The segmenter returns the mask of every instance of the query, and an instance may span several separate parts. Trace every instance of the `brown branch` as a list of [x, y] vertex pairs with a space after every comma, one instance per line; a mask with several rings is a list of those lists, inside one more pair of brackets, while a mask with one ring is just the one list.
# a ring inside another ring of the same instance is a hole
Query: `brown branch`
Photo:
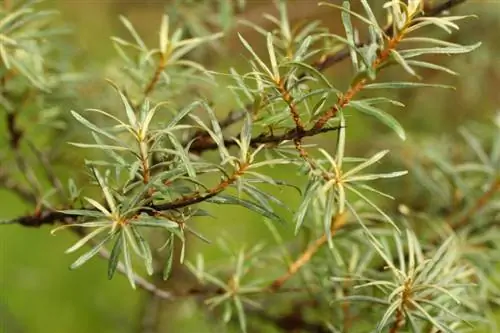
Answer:
[[[312, 65], [319, 71], [323, 71], [342, 61], [350, 57], [350, 52], [349, 48], [345, 48], [333, 54], [324, 56], [318, 61]], [[424, 12], [418, 16], [420, 17], [432, 17], [437, 16], [453, 8], [454, 7], [467, 1], [468, 0], [448, 0], [440, 4], [431, 7], [427, 4], [424, 8]], [[385, 34], [392, 38], [394, 31], [393, 33], [392, 24], [385, 29]], [[361, 47], [365, 46], [369, 43], [365, 41], [366, 42], [360, 42], [356, 44], [357, 47]]]
[[[319, 118], [313, 126], [314, 129], [321, 129], [331, 118], [335, 116], [337, 112], [347, 105], [354, 97], [358, 92], [362, 90], [368, 81], [368, 78], [363, 78], [355, 84], [349, 88], [347, 92], [339, 97], [337, 103], [333, 106]], [[390, 57], [391, 51], [395, 49], [404, 36], [404, 27], [401, 33], [391, 38], [388, 42], [387, 46], [377, 57], [372, 64], [372, 69], [376, 70]]]
[[458, 222], [452, 225], [452, 228], [455, 230], [461, 229], [463, 227], [468, 224], [469, 220], [481, 209], [491, 200], [495, 193], [500, 192], [500, 177], [497, 177], [486, 192], [485, 192], [480, 196], [472, 207], [460, 218]]
[[[251, 141], [252, 146], [257, 146], [261, 144], [276, 144], [288, 140], [300, 139], [335, 130], [339, 128], [325, 128], [321, 122], [312, 128], [299, 133], [295, 129], [278, 136], [272, 135], [261, 135], [254, 137]], [[68, 215], [58, 211], [50, 210], [45, 210], [32, 215], [22, 216], [15, 219], [19, 225], [34, 227], [39, 227], [45, 224], [53, 224], [59, 221], [70, 220], [76, 220], [77, 216]], [[186, 198], [162, 205], [146, 207], [140, 212], [145, 212], [150, 214], [155, 210], [159, 211], [180, 208], [204, 201], [216, 195], [218, 192], [214, 191], [200, 195], [195, 195], [189, 198]], [[324, 70], [341, 61], [349, 56], [349, 51], [346, 49], [335, 54], [325, 57], [313, 65], [319, 70]], [[445, 11], [453, 7], [466, 1], [467, 0], [450, 0], [426, 10], [424, 16], [436, 16]], [[201, 153], [208, 150], [212, 150], [217, 148], [216, 144], [210, 140], [194, 141], [190, 148], [190, 152], [195, 153]], [[240, 110], [240, 112], [234, 111], [229, 113], [225, 120], [221, 120], [221, 126], [225, 128], [244, 118], [245, 114], [248, 110]], [[14, 138], [11, 137], [11, 143], [16, 147], [18, 144], [15, 122], [11, 119], [9, 132], [14, 133]], [[145, 91], [149, 92], [151, 83], [155, 84], [160, 74], [155, 74]], [[234, 140], [226, 139], [224, 142], [227, 147], [237, 145]], [[355, 94], [358, 90], [355, 85], [350, 91]], [[351, 98], [348, 90], [343, 98]]]
[[[278, 289], [288, 280], [304, 265], [309, 262], [312, 257], [328, 240], [328, 236], [324, 234], [307, 248], [305, 252], [289, 267], [288, 272], [274, 281], [270, 287], [272, 291]], [[344, 94], [339, 97], [337, 103], [333, 106], [318, 119], [310, 130], [319, 130], [324, 127], [329, 120], [341, 109], [349, 103], [352, 99], [365, 85], [369, 80], [364, 77], [355, 84]], [[387, 46], [378, 56], [372, 64], [372, 68], [375, 70], [388, 59], [392, 51], [398, 44], [404, 36], [404, 27], [401, 33], [390, 39]], [[304, 132], [303, 127], [298, 116], [298, 112], [295, 110], [292, 98], [284, 87], [280, 86], [280, 91], [284, 99], [289, 105], [292, 116], [296, 126], [296, 133]], [[345, 224], [345, 213], [343, 213], [332, 220], [332, 236], [338, 228]], [[307, 160], [307, 153], [301, 147], [301, 142], [299, 138], [294, 140], [297, 149], [303, 158]], [[315, 165], [310, 164], [312, 168]]]
[[[281, 135], [272, 135], [261, 134], [251, 139], [250, 145], [255, 148], [262, 144], [278, 144], [284, 141], [299, 139], [333, 131], [340, 129], [340, 127], [329, 127], [328, 128], [312, 129], [303, 131], [298, 133], [295, 129], [290, 130]], [[203, 152], [217, 149], [218, 145], [210, 139], [209, 140], [199, 137], [197, 141], [193, 142], [189, 149], [190, 153], [199, 154]], [[238, 145], [234, 139], [224, 139], [224, 144], [227, 148]]]
[[[156, 215], [163, 211], [173, 210], [189, 206], [203, 202], [215, 196], [224, 190], [236, 181], [245, 171], [248, 165], [242, 163], [233, 174], [212, 188], [208, 189], [203, 193], [196, 192], [191, 195], [182, 197], [173, 201], [164, 204], [150, 205], [142, 208], [137, 211], [137, 214], [144, 213], [151, 215]], [[67, 214], [61, 211], [51, 210], [43, 210], [32, 215], [22, 216], [17, 218], [9, 222], [15, 223], [16, 222], [21, 225], [29, 227], [39, 227], [48, 224], [54, 224], [61, 221], [65, 223], [71, 223], [79, 218], [79, 215]], [[82, 209], [94, 210], [94, 208], [84, 208]]]
[[[343, 303], [342, 301], [343, 321], [343, 333], [348, 333], [351, 327], [352, 323], [353, 317], [351, 313], [351, 303], [348, 301], [344, 301]], [[344, 297], [349, 295], [349, 281], [345, 281], [343, 284], [343, 293]]]
[[[488, 189], [478, 198], [474, 204], [455, 224], [449, 223], [452, 231], [457, 232], [466, 227], [475, 214], [487, 204], [493, 197], [497, 192], [500, 192], [500, 177], [497, 177]], [[438, 234], [430, 238], [429, 243], [433, 245], [436, 245], [442, 242], [442, 235]], [[385, 264], [382, 264], [376, 268], [379, 272], [383, 272], [386, 268]], [[407, 259], [408, 253], [404, 253], [405, 259]]]
[[153, 90], [158, 82], [161, 75], [166, 66], [166, 59], [164, 54], [160, 52], [160, 57], [158, 65], [153, 75], [153, 76], [148, 84], [145, 89], [144, 92], [145, 97], [147, 97]]
[[11, 149], [16, 150], [18, 149], [23, 133], [18, 127], [17, 124], [17, 119], [16, 115], [18, 115], [14, 112], [9, 112], [6, 116], [7, 129], [9, 136], [9, 144]]
[[[350, 53], [349, 48], [345, 48], [333, 54], [323, 56], [317, 61], [313, 63], [313, 67], [319, 71], [324, 71], [350, 57]], [[437, 16], [467, 1], [468, 0], [449, 0], [431, 7], [424, 7], [424, 13], [418, 16], [423, 17], [430, 17]], [[252, 104], [248, 104], [244, 109], [231, 111], [224, 119], [220, 121], [221, 128], [224, 129], [245, 118], [246, 113], [252, 108]], [[208, 150], [214, 149], [212, 143], [213, 143], [208, 133], [196, 133], [189, 141], [197, 137], [203, 140], [204, 144], [199, 146], [196, 152], [200, 153], [204, 151], [204, 146]], [[387, 36], [393, 36], [392, 25], [386, 28], [385, 32]], [[365, 41], [357, 44], [358, 48], [369, 44]], [[299, 79], [305, 77], [307, 73], [302, 73], [299, 77]], [[333, 111], [334, 115], [336, 112], [334, 109]]]
[[404, 320], [402, 308], [401, 307], [397, 309], [394, 322], [390, 329], [389, 333], [397, 333], [402, 324], [403, 318]]
[[[293, 275], [297, 273], [299, 269], [310, 261], [313, 256], [328, 240], [328, 236], [325, 233], [312, 244], [291, 264], [286, 273], [273, 281], [270, 286], [270, 291], [275, 291], [281, 288], [285, 282], [289, 280]], [[347, 218], [347, 213], [342, 214], [338, 215], [332, 219], [331, 236], [333, 237], [336, 232], [345, 225]]]

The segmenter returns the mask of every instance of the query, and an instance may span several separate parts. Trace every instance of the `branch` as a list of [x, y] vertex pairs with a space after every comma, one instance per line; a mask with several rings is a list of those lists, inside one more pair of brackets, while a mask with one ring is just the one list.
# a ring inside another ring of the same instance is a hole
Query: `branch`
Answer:
[[[137, 211], [137, 214], [144, 213], [154, 216], [163, 211], [173, 210], [189, 206], [203, 202], [215, 196], [232, 184], [244, 173], [248, 165], [242, 164], [237, 168], [233, 174], [212, 188], [208, 189], [203, 193], [196, 192], [193, 194], [188, 196], [184, 196], [180, 198], [164, 204], [152, 205], [143, 207]], [[67, 224], [70, 224], [78, 219], [81, 215], [68, 214], [61, 211], [53, 210], [43, 210], [32, 215], [22, 216], [9, 221], [4, 222], [4, 224], [18, 224], [29, 227], [39, 227], [48, 224], [54, 224], [61, 221]], [[85, 207], [82, 209], [91, 210], [95, 210], [95, 208]]]
[[462, 217], [458, 222], [452, 225], [453, 230], [457, 230], [468, 224], [469, 221], [474, 215], [476, 213], [488, 203], [497, 192], [500, 192], [500, 177], [497, 177], [486, 192], [485, 192], [479, 197], [475, 203]]
[[[298, 132], [294, 129], [288, 131], [281, 135], [271, 135], [261, 134], [251, 139], [250, 145], [255, 148], [262, 144], [278, 144], [284, 141], [300, 139], [307, 137], [311, 137], [320, 134], [338, 130], [341, 127], [330, 127], [326, 128], [314, 128]], [[200, 154], [206, 151], [218, 149], [218, 146], [212, 139], [201, 136], [190, 146], [189, 151], [195, 154]], [[234, 139], [224, 139], [224, 144], [227, 148], [238, 145]]]
[[[347, 47], [333, 54], [323, 56], [317, 61], [312, 64], [314, 68], [321, 72], [350, 57], [350, 51]], [[424, 12], [419, 17], [430, 17], [437, 16], [467, 1], [468, 0], [448, 0], [440, 4], [429, 7], [424, 7]], [[252, 108], [253, 104], [249, 104], [243, 109], [231, 111], [225, 118], [220, 121], [221, 128], [224, 129], [236, 123], [244, 118], [246, 114]], [[208, 133], [204, 132], [194, 134], [187, 142], [197, 138], [205, 144], [199, 146], [194, 152], [200, 153], [206, 150], [214, 150], [213, 142]], [[393, 37], [392, 24], [385, 29], [385, 33], [390, 37]], [[369, 41], [365, 41], [357, 44], [358, 48], [369, 44]], [[307, 73], [302, 73], [299, 77], [299, 79], [304, 77]]]
[[[335, 53], [330, 55], [326, 55], [312, 65], [319, 71], [323, 71], [344, 60], [350, 57], [350, 51], [347, 47]], [[448, 0], [440, 4], [430, 7], [424, 5], [424, 12], [418, 16], [421, 17], [432, 17], [437, 16], [453, 8], [454, 7], [467, 1], [468, 0]], [[385, 33], [390, 37], [394, 37], [393, 36], [392, 24], [385, 29]], [[370, 43], [366, 41], [364, 42], [360, 42], [356, 44], [357, 47], [361, 47], [365, 46]]]
[[[278, 278], [274, 280], [270, 286], [270, 291], [275, 291], [281, 288], [285, 282], [289, 280], [293, 275], [297, 273], [300, 268], [310, 261], [314, 254], [328, 241], [328, 237], [326, 233], [325, 233], [305, 250], [296, 261], [291, 264], [288, 270], [285, 274]], [[347, 213], [342, 214], [338, 215], [332, 219], [331, 234], [332, 238], [338, 230], [342, 228], [345, 224], [347, 220]]]
[[[336, 105], [325, 115], [323, 120], [320, 119], [311, 129], [302, 131], [290, 130], [281, 135], [268, 135], [262, 134], [251, 139], [251, 145], [255, 147], [261, 144], [277, 144], [287, 140], [295, 140], [339, 129], [338, 127], [328, 128], [323, 127], [331, 113], [335, 114]], [[11, 222], [30, 227], [39, 227], [45, 224], [53, 224], [59, 221], [64, 221], [70, 223], [78, 218], [78, 216], [68, 215], [58, 211], [52, 210], [45, 210], [32, 215], [22, 216], [10, 221]], [[218, 194], [220, 189], [216, 188], [208, 191], [203, 195], [197, 194], [168, 203], [155, 206], [144, 207], [140, 212], [144, 212], [149, 214], [153, 214], [158, 211], [172, 210], [184, 207], [205, 201]], [[217, 148], [217, 144], [209, 137], [208, 138], [202, 134], [190, 147], [190, 152], [200, 154], [205, 151], [212, 150]], [[318, 70], [323, 70], [348, 57], [348, 50], [343, 50], [333, 55], [326, 57], [314, 65]], [[427, 16], [434, 16], [459, 4], [465, 2], [465, 0], [449, 0], [437, 6], [427, 10], [424, 15]], [[225, 119], [221, 121], [221, 127], [227, 127], [242, 118], [247, 110], [242, 113], [232, 112]], [[9, 131], [11, 138], [11, 143], [13, 147], [17, 146], [17, 132], [14, 121], [10, 119]], [[354, 85], [343, 97], [337, 105], [341, 105], [362, 87]], [[236, 145], [236, 141], [232, 139], [223, 140], [227, 148]], [[28, 177], [30, 172], [26, 172]]]
[[165, 55], [162, 53], [160, 53], [160, 57], [159, 62], [153, 75], [151, 79], [146, 87], [144, 91], [144, 96], [147, 97], [153, 90], [158, 82], [162, 72], [165, 69], [166, 63]]

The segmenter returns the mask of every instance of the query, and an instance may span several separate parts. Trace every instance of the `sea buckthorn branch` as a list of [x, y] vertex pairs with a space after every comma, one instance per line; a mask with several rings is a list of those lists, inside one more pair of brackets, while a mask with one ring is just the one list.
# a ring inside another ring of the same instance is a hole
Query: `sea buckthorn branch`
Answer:
[[[328, 242], [329, 235], [325, 233], [310, 245], [290, 266], [288, 270], [285, 274], [273, 281], [270, 287], [273, 290], [277, 290], [288, 280], [301, 269], [300, 268], [310, 261], [313, 256], [322, 246]], [[338, 111], [348, 104], [358, 92], [362, 90], [369, 79], [363, 78], [356, 82], [345, 94], [339, 96], [337, 103], [324, 113], [313, 125], [311, 130], [319, 130], [323, 128], [330, 119], [336, 115]], [[411, 23], [409, 22], [400, 32], [388, 40], [387, 45], [379, 54], [372, 64], [372, 68], [375, 70], [389, 58], [391, 50], [395, 49], [404, 36], [404, 31]], [[332, 218], [331, 227], [331, 236], [332, 238], [336, 231], [344, 226], [346, 221], [346, 213], [340, 211], [338, 215]], [[307, 153], [302, 149], [300, 140], [296, 140], [295, 144], [300, 154], [304, 159], [309, 160]], [[291, 110], [293, 105], [291, 98], [285, 91], [282, 98], [289, 103]], [[331, 176], [323, 174], [323, 178], [327, 181], [331, 180]], [[311, 160], [309, 163], [311, 169], [316, 169], [314, 164]], [[297, 112], [291, 111], [292, 117]], [[298, 128], [301, 125], [296, 123]], [[294, 116], [294, 122], [296, 121]]]
[[[245, 164], [240, 164], [236, 169], [233, 174], [228, 177], [215, 186], [206, 190], [202, 193], [198, 192], [179, 198], [167, 203], [147, 206], [137, 211], [137, 214], [144, 213], [154, 215], [159, 212], [178, 209], [203, 202], [215, 196], [226, 189], [231, 185], [236, 182], [238, 178], [242, 176], [249, 165]], [[61, 211], [53, 210], [43, 210], [32, 215], [28, 215], [16, 218], [8, 222], [8, 224], [18, 224], [29, 227], [39, 227], [43, 225], [50, 225], [61, 221], [69, 225], [79, 217], [78, 215], [68, 214]]]
[[[317, 129], [313, 128], [297, 133], [296, 129], [291, 129], [280, 135], [272, 134], [261, 134], [251, 139], [250, 144], [251, 147], [256, 148], [262, 144], [279, 144], [285, 141], [293, 140], [316, 136], [316, 135], [333, 131], [337, 131], [340, 127], [336, 126], [334, 127], [326, 127]], [[204, 152], [217, 149], [217, 144], [210, 139], [204, 141], [204, 137], [199, 137], [189, 148], [190, 153], [200, 154]], [[223, 144], [227, 147], [232, 147], [237, 145], [237, 141], [233, 139], [225, 139]]]
[[[325, 126], [328, 121], [337, 114], [337, 112], [347, 105], [353, 99], [355, 95], [361, 91], [368, 82], [368, 78], [364, 77], [358, 81], [352, 86], [343, 95], [339, 96], [337, 103], [334, 105], [317, 120], [313, 126], [314, 129], [320, 129]], [[388, 59], [390, 55], [392, 50], [396, 49], [399, 43], [403, 38], [405, 29], [412, 24], [409, 24], [401, 30], [397, 35], [389, 39], [386, 48], [380, 52], [379, 56], [375, 59], [371, 66], [373, 70], [377, 70]]]
[[158, 63], [151, 79], [144, 91], [144, 96], [147, 97], [154, 89], [160, 78], [161, 74], [165, 68], [167, 64], [167, 59], [164, 53], [160, 53], [160, 55]]
[[497, 176], [496, 178], [485, 192], [477, 199], [472, 207], [468, 210], [466, 212], [457, 222], [451, 225], [452, 229], [457, 230], [461, 229], [468, 224], [471, 218], [489, 202], [491, 201], [496, 193], [500, 192], [500, 176]]
[[[299, 269], [309, 262], [314, 255], [322, 246], [328, 242], [328, 237], [325, 232], [321, 237], [314, 241], [289, 267], [287, 272], [278, 278], [273, 281], [270, 286], [270, 290], [273, 291], [279, 290], [284, 284], [288, 280], [299, 271]], [[347, 219], [347, 215], [345, 212], [332, 218], [331, 229], [331, 236], [333, 237], [337, 231], [343, 227], [346, 223]]]
[[[350, 51], [347, 47], [333, 54], [325, 55], [311, 65], [320, 72], [322, 72], [350, 57]], [[415, 17], [431, 17], [438, 16], [447, 11], [467, 1], [468, 0], [447, 0], [447, 1], [434, 5], [425, 5], [423, 12], [419, 14]], [[252, 107], [250, 103], [244, 109], [231, 111], [225, 118], [220, 121], [221, 128], [224, 129], [242, 120]], [[199, 154], [206, 150], [212, 150], [216, 148], [208, 133], [196, 133], [190, 140], [197, 138], [198, 142], [195, 142], [196, 149], [194, 151]], [[384, 29], [384, 33], [390, 38], [394, 35], [393, 27], [390, 25]], [[357, 47], [363, 47], [369, 43], [365, 41], [356, 44]], [[364, 83], [363, 82], [360, 87], [353, 86], [351, 89], [356, 93], [356, 88], [361, 88]], [[324, 124], [322, 119], [321, 123], [317, 123], [317, 127], [321, 128]], [[334, 114], [338, 111], [334, 108], [329, 112]], [[300, 75], [299, 74], [299, 79], [305, 76], [306, 72]], [[325, 115], [325, 118], [333, 116], [331, 114]], [[298, 132], [296, 137], [301, 138]], [[414, 24], [412, 22], [410, 26]]]

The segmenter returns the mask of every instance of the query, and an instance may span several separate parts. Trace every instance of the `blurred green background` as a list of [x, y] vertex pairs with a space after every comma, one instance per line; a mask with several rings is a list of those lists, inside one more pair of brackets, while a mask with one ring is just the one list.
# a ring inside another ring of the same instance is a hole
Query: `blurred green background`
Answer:
[[[61, 232], [54, 236], [49, 235], [50, 228], [30, 229], [17, 226], [2, 226], [0, 230], [0, 333], [86, 333], [137, 332], [141, 319], [141, 310], [146, 298], [142, 291], [132, 291], [124, 277], [119, 275], [109, 282], [106, 277], [106, 262], [97, 258], [76, 271], [69, 271], [68, 266], [76, 257], [62, 253], [76, 239], [68, 233]], [[395, 115], [410, 132], [410, 140], [429, 134], [440, 135], [447, 133], [453, 134], [458, 126], [474, 120], [490, 121], [496, 111], [500, 109], [500, 38], [500, 3], [495, 1], [481, 1], [475, 0], [453, 10], [456, 15], [475, 14], [479, 17], [462, 23], [460, 32], [449, 38], [453, 41], [469, 45], [481, 39], [483, 45], [479, 50], [467, 55], [450, 58], [443, 56], [435, 60], [460, 73], [459, 78], [432, 73], [426, 77], [431, 81], [455, 85], [457, 91], [425, 90], [406, 91], [398, 96], [407, 107]], [[115, 35], [124, 36], [124, 30], [118, 19], [118, 15], [126, 15], [148, 43], [156, 43], [158, 26], [167, 1], [60, 0], [47, 2], [47, 6], [56, 6], [61, 10], [63, 20], [73, 27], [75, 41], [85, 56], [105, 68], [115, 55], [109, 37]], [[254, 215], [241, 208], [212, 211], [219, 218], [208, 227], [199, 222], [198, 229], [206, 232], [220, 227], [236, 242], [240, 241], [249, 244], [263, 236]], [[208, 326], [200, 325], [207, 320], [201, 312], [197, 312], [188, 300], [164, 307], [163, 332], [208, 332]], [[319, 19], [336, 31], [342, 31], [338, 13], [318, 8], [312, 0], [288, 1], [291, 21]], [[232, 31], [224, 41], [228, 49], [224, 54], [217, 54], [205, 61], [220, 70], [226, 70], [230, 64], [244, 71], [243, 51]], [[350, 148], [352, 154], [365, 152], [378, 144], [376, 133], [386, 130], [365, 121], [359, 128], [352, 126]], [[0, 190], [1, 216], [7, 218], [29, 213], [31, 208], [26, 206], [10, 193]], [[267, 25], [261, 14], [265, 12], [275, 13], [272, 1], [250, 1], [247, 9], [241, 16], [258, 24]], [[345, 61], [326, 72], [336, 82], [340, 82], [347, 77], [350, 64]], [[193, 241], [188, 251], [189, 258], [199, 250], [207, 251], [215, 260], [220, 253], [215, 248]], [[230, 110], [233, 102], [229, 96], [219, 95], [215, 103], [221, 115]], [[244, 27], [245, 38], [262, 47], [264, 41], [255, 33]], [[290, 193], [283, 196], [293, 206], [297, 195]], [[292, 177], [292, 172], [280, 172], [280, 178]], [[389, 71], [383, 79], [390, 80], [395, 76]], [[98, 105], [85, 105], [85, 107], [101, 107]], [[401, 81], [401, 72], [396, 75]], [[236, 219], [238, 223], [227, 223]]]

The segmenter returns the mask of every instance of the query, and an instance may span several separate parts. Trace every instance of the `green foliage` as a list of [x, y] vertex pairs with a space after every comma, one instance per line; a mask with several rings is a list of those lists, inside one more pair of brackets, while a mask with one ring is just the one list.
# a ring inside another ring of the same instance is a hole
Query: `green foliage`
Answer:
[[[65, 253], [82, 252], [69, 268], [76, 270], [98, 255], [108, 260], [107, 275], [110, 280], [119, 272], [125, 275], [134, 289], [138, 286], [161, 298], [200, 297], [216, 317], [246, 332], [269, 307], [279, 312], [284, 304], [316, 303], [313, 318], [321, 329], [336, 332], [465, 332], [475, 325], [488, 325], [492, 320], [484, 309], [498, 307], [499, 287], [492, 267], [498, 253], [496, 224], [500, 219], [500, 133], [498, 121], [459, 131], [465, 142], [429, 142], [429, 150], [409, 141], [406, 129], [389, 111], [389, 106], [405, 107], [389, 93], [392, 89], [447, 88], [451, 86], [424, 81], [429, 69], [455, 75], [455, 71], [432, 62], [435, 56], [467, 54], [479, 48], [481, 43], [463, 45], [429, 35], [433, 28], [452, 34], [466, 16], [428, 16], [421, 1], [388, 1], [383, 7], [388, 22], [383, 26], [374, 5], [362, 0], [357, 13], [350, 2], [318, 4], [341, 19], [346, 36], [333, 33], [316, 21], [293, 27], [285, 1], [277, 1], [278, 16], [264, 16], [275, 28], [266, 29], [244, 20], [262, 36], [266, 52], [260, 52], [244, 34], [237, 33], [244, 52], [246, 69], [212, 70], [196, 58], [196, 50], [207, 50], [224, 36], [211, 23], [226, 31], [234, 28], [235, 12], [244, 10], [245, 1], [218, 1], [220, 13], [197, 21], [180, 19], [188, 6], [193, 13], [208, 9], [211, 1], [173, 4], [177, 10], [162, 15], [157, 46], [149, 47], [128, 19], [119, 17], [130, 37], [111, 37], [118, 56], [110, 75], [106, 104], [77, 95], [74, 82], [87, 77], [73, 72], [69, 55], [59, 60], [59, 32], [51, 11], [39, 10], [35, 1], [2, 8], [0, 19], [1, 103], [6, 115], [5, 163], [16, 171], [0, 173], [2, 184], [34, 206], [33, 214], [3, 221], [31, 226], [60, 222], [53, 231], [71, 229], [79, 238]], [[210, 219], [212, 212], [223, 221], [225, 205], [235, 205], [254, 212], [255, 223], [265, 224], [274, 243], [228, 244], [221, 229], [208, 234], [194, 230], [194, 219]], [[38, 126], [55, 137], [63, 131], [65, 142], [85, 153], [84, 162], [66, 170], [67, 176], [57, 173], [53, 152], [33, 143]], [[369, 117], [391, 130], [383, 150], [374, 144], [363, 156], [351, 156], [349, 132], [356, 126], [351, 117], [359, 114], [362, 125]], [[224, 78], [232, 82], [225, 90], [242, 110], [221, 121], [212, 100], [216, 97], [190, 93], [193, 84], [211, 88]], [[321, 71], [343, 51], [352, 62], [352, 75], [344, 88]], [[227, 256], [221, 265], [209, 261], [202, 252], [195, 254], [196, 260], [185, 260], [186, 249], [194, 238], [221, 248]], [[198, 284], [191, 291], [163, 290], [157, 276], [167, 281], [185, 266]], [[404, 169], [383, 162], [397, 144], [411, 152]], [[30, 108], [35, 110], [41, 124], [23, 123], [24, 95], [33, 91], [38, 97]], [[415, 182], [419, 188], [407, 200], [385, 183]], [[61, 111], [62, 101], [74, 100], [92, 107], [81, 111]], [[323, 144], [305, 144], [305, 139], [329, 132], [336, 134]], [[298, 205], [287, 204], [276, 192], [294, 192], [298, 189]], [[278, 180], [269, 170], [295, 171], [294, 181]], [[380, 81], [380, 74], [391, 67], [400, 73], [397, 81]], [[420, 194], [429, 197], [417, 212], [411, 204]], [[151, 278], [149, 282], [138, 275], [140, 264]], [[239, 126], [232, 136], [227, 128], [235, 123]], [[295, 235], [290, 241], [282, 235], [291, 230]], [[294, 260], [293, 247], [302, 249]], [[367, 42], [360, 42], [360, 35], [368, 36]], [[32, 166], [40, 162], [41, 172]], [[283, 302], [285, 292], [292, 294]]]

